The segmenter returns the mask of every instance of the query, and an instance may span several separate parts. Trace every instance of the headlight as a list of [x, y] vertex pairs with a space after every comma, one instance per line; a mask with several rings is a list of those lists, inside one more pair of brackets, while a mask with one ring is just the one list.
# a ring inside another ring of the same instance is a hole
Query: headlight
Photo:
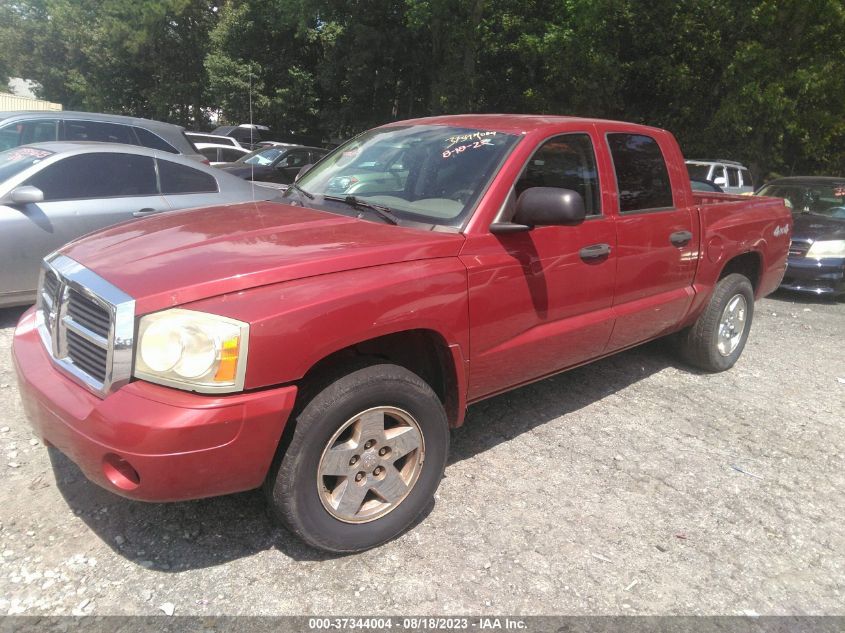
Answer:
[[135, 355], [135, 376], [148, 381], [184, 389], [208, 393], [219, 393], [239, 391], [243, 389], [246, 362], [249, 327], [247, 323], [225, 317], [183, 309], [171, 309], [141, 317], [139, 328], [138, 343]]
[[805, 257], [820, 259], [828, 257], [845, 257], [845, 240], [827, 240], [825, 241], [817, 241], [812, 244]]

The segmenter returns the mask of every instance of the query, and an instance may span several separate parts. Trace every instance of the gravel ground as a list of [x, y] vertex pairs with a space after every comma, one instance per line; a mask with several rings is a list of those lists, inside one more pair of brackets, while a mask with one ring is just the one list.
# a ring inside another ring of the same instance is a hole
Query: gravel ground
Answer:
[[453, 432], [452, 456], [434, 506], [412, 531], [379, 549], [359, 555], [332, 557], [317, 553], [267, 521], [258, 492], [179, 504], [146, 504], [124, 500], [88, 483], [72, 463], [41, 445], [24, 421], [9, 356], [13, 326], [21, 310], [0, 310], [0, 468], [4, 482], [0, 492], [0, 613], [17, 614], [347, 614], [845, 614], [845, 356], [845, 305], [778, 295], [758, 303], [752, 334], [741, 361], [731, 372], [701, 375], [683, 367], [657, 342], [471, 407], [465, 427]]

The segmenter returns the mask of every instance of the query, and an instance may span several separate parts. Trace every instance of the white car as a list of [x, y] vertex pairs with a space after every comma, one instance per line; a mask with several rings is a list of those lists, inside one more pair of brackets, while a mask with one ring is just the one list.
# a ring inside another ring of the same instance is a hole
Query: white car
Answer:
[[243, 147], [238, 140], [232, 137], [209, 133], [195, 132], [185, 132], [185, 134], [193, 144], [215, 144], [224, 145], [232, 147], [243, 148]]
[[686, 163], [689, 176], [694, 179], [711, 181], [722, 189], [725, 193], [736, 194], [749, 194], [754, 192], [754, 184], [750, 173], [746, 167], [738, 162], [719, 159], [714, 160], [706, 159], [686, 159]]
[[250, 150], [245, 149], [239, 146], [235, 147], [230, 145], [211, 143], [194, 142], [194, 144], [197, 149], [204, 157], [208, 159], [211, 165], [214, 166], [221, 164], [234, 162], [244, 156], [249, 154]]

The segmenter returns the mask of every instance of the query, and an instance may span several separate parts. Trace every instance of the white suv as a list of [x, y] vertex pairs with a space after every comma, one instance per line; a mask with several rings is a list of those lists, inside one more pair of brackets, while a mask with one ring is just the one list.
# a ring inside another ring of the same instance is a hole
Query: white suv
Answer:
[[689, 159], [685, 161], [690, 178], [709, 180], [720, 187], [725, 193], [738, 194], [753, 193], [754, 187], [751, 175], [747, 168], [738, 162], [726, 160]]

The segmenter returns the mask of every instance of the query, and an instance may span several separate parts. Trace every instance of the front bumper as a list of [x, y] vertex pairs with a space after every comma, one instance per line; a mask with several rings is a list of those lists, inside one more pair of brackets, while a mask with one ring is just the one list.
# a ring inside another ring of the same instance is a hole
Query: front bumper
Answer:
[[833, 258], [817, 259], [802, 257], [789, 257], [787, 264], [787, 269], [780, 288], [788, 290], [813, 293], [819, 295], [837, 295], [845, 293], [845, 258]]
[[200, 395], [138, 381], [130, 383], [102, 400], [68, 378], [52, 362], [37, 332], [33, 309], [23, 315], [16, 329], [13, 342], [13, 357], [20, 392], [28, 420], [46, 444], [54, 446], [76, 463], [91, 481], [121, 496], [147, 501], [175, 501], [227, 494], [252, 489], [261, 485], [270, 467], [285, 425], [293, 408], [296, 394], [295, 386], [221, 397]]

